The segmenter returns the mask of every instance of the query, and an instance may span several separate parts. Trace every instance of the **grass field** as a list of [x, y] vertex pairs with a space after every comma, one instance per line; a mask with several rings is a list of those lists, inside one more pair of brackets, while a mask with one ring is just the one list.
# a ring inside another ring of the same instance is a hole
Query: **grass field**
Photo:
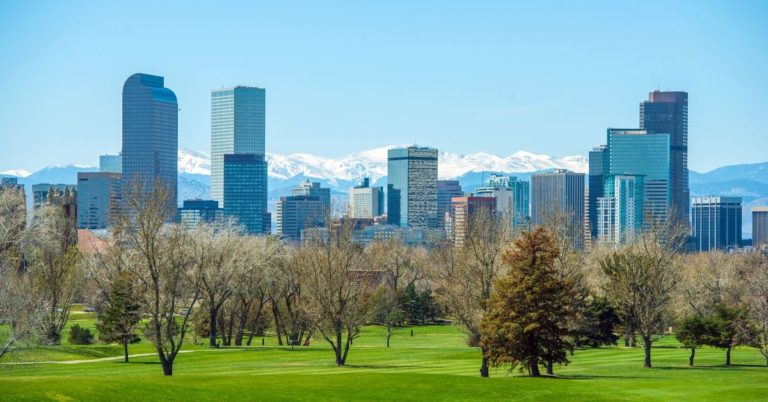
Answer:
[[[687, 367], [688, 352], [669, 337], [662, 339], [653, 350], [654, 369], [642, 369], [642, 350], [617, 347], [577, 350], [569, 366], [556, 368], [557, 378], [530, 378], [501, 369], [492, 371], [489, 380], [478, 377], [479, 351], [466, 346], [463, 336], [453, 325], [414, 327], [414, 337], [410, 336], [410, 328], [400, 329], [392, 339], [392, 348], [386, 349], [383, 330], [375, 327], [367, 327], [351, 349], [347, 367], [334, 367], [332, 353], [327, 345], [318, 341], [308, 348], [277, 347], [273, 338], [266, 338], [262, 348], [260, 337], [252, 348], [215, 350], [192, 344], [184, 347], [188, 352], [178, 356], [172, 377], [164, 377], [156, 355], [134, 357], [128, 365], [120, 361], [121, 348], [115, 345], [63, 346], [26, 350], [4, 360], [0, 370], [0, 400], [33, 401], [128, 400], [132, 401], [169, 400], [199, 401], [272, 400], [548, 400], [615, 401], [619, 400], [768, 401], [768, 369], [762, 356], [755, 349], [741, 348], [733, 352], [734, 367], [723, 367], [724, 351], [706, 348], [697, 352], [697, 368]], [[93, 320], [89, 314], [73, 312], [73, 323], [92, 328]], [[152, 353], [150, 344], [131, 345], [131, 354]]]

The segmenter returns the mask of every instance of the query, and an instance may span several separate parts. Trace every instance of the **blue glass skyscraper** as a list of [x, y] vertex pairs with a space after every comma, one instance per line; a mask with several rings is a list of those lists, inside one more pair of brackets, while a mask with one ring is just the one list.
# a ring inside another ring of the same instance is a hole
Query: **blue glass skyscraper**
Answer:
[[145, 74], [134, 74], [125, 81], [123, 93], [122, 182], [123, 192], [125, 196], [133, 183], [143, 186], [147, 191], [152, 191], [156, 179], [170, 191], [169, 208], [175, 209], [177, 204], [178, 146], [178, 108], [176, 96], [170, 89], [164, 87], [164, 77]]
[[211, 198], [218, 201], [221, 207], [224, 201], [224, 154], [246, 154], [265, 155], [265, 89], [253, 87], [237, 86], [236, 87], [220, 89], [211, 91]]
[[263, 155], [249, 154], [224, 154], [224, 204], [223, 209], [225, 218], [234, 218], [250, 234], [265, 234], [270, 232], [271, 226], [271, 216], [267, 211], [267, 165]]

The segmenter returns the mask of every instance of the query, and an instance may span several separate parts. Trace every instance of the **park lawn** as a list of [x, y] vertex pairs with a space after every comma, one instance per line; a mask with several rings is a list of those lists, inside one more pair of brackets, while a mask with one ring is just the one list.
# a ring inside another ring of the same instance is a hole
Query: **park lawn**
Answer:
[[[334, 367], [332, 351], [326, 343], [316, 339], [310, 348], [275, 347], [275, 338], [267, 337], [262, 348], [260, 338], [254, 341], [255, 347], [210, 349], [193, 344], [177, 357], [173, 377], [164, 377], [156, 356], [134, 357], [128, 365], [117, 360], [69, 364], [44, 363], [0, 366], [0, 400], [45, 400], [68, 401], [93, 400], [180, 400], [187, 401], [210, 400], [414, 400], [490, 400], [609, 401], [623, 400], [760, 401], [768, 399], [768, 369], [762, 356], [755, 349], [741, 348], [734, 350], [732, 367], [722, 367], [725, 355], [722, 350], [708, 348], [697, 351], [697, 368], [687, 368], [688, 350], [680, 348], [671, 336], [660, 340], [653, 349], [654, 369], [642, 369], [642, 349], [615, 347], [577, 350], [568, 366], [556, 368], [557, 378], [530, 378], [501, 369], [492, 370], [490, 379], [478, 378], [479, 352], [466, 346], [463, 335], [452, 325], [405, 328], [398, 330], [389, 349], [385, 348], [384, 331], [379, 327], [366, 327], [351, 349], [346, 367]], [[103, 355], [120, 356], [119, 346], [73, 346], [61, 345], [62, 349], [74, 349], [75, 360], [89, 358], [86, 351], [93, 349], [94, 358]], [[132, 346], [131, 353], [143, 353], [152, 347], [145, 343]]]

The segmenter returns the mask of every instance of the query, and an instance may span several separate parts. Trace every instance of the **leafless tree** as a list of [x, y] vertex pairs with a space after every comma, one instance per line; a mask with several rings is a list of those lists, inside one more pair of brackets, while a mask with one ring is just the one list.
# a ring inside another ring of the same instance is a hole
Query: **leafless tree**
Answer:
[[360, 328], [367, 320], [367, 298], [375, 280], [374, 273], [366, 269], [364, 248], [353, 241], [353, 226], [343, 222], [339, 226], [327, 225], [325, 229], [310, 232], [300, 254], [302, 273], [302, 290], [308, 298], [309, 320], [317, 331], [332, 347], [337, 365], [341, 366], [345, 364], [352, 341], [359, 335]]
[[20, 271], [22, 259], [20, 244], [25, 234], [26, 214], [23, 189], [14, 188], [0, 188], [0, 324], [8, 324], [8, 331], [0, 335], [0, 358], [7, 354], [18, 340], [29, 339], [34, 333], [35, 323], [29, 314], [33, 311], [24, 277]]
[[[488, 301], [493, 290], [494, 282], [507, 272], [508, 268], [502, 262], [503, 252], [511, 245], [511, 229], [507, 221], [499, 219], [491, 210], [481, 208], [469, 217], [466, 237], [462, 248], [444, 247], [438, 249], [433, 260], [437, 262], [435, 276], [440, 280], [441, 288], [438, 293], [454, 318], [468, 336], [469, 346], [479, 346], [481, 335], [480, 327], [483, 315], [487, 313], [489, 308]], [[483, 377], [490, 375], [485, 350], [483, 354], [480, 372]]]
[[766, 359], [766, 365], [768, 365], [768, 258], [764, 256], [752, 256], [748, 261], [749, 264], [748, 279], [745, 284], [746, 291], [745, 300], [748, 307], [751, 324], [751, 328], [744, 328], [741, 332], [752, 338], [751, 343], [758, 347], [761, 353]]
[[[136, 184], [123, 194], [123, 204], [121, 212], [115, 221], [113, 233], [120, 236], [120, 243], [137, 256], [134, 264], [130, 265], [128, 269], [144, 287], [144, 309], [149, 318], [145, 333], [152, 342], [158, 354], [165, 375], [172, 375], [174, 361], [183, 344], [188, 327], [190, 314], [200, 297], [200, 272], [196, 267], [194, 253], [190, 246], [193, 240], [185, 227], [168, 223], [174, 212], [168, 202], [171, 192], [157, 179], [152, 192], [148, 192], [143, 186]], [[181, 315], [177, 321], [177, 314]]]

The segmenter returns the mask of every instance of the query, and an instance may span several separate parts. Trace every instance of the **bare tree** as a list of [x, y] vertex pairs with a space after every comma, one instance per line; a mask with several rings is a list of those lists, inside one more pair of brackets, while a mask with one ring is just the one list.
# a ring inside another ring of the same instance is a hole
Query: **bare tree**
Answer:
[[[482, 317], [489, 311], [489, 301], [495, 281], [505, 274], [508, 268], [502, 261], [503, 252], [511, 245], [511, 228], [506, 220], [501, 219], [489, 209], [479, 208], [469, 219], [466, 237], [462, 248], [443, 247], [438, 250], [435, 260], [437, 264], [435, 275], [440, 279], [442, 287], [439, 293], [454, 318], [468, 336], [469, 346], [480, 346]], [[488, 377], [489, 369], [486, 350], [481, 350], [483, 355], [480, 371], [481, 377]]]
[[264, 307], [267, 298], [266, 275], [268, 268], [273, 265], [282, 249], [281, 244], [277, 238], [270, 236], [265, 237], [259, 236], [252, 236], [244, 239], [243, 244], [245, 248], [246, 256], [235, 287], [234, 297], [236, 301], [238, 318], [234, 344], [241, 347], [246, 327], [250, 330], [248, 345], [254, 334], [256, 328], [262, 320]]
[[54, 344], [60, 343], [62, 331], [69, 317], [69, 311], [84, 284], [83, 266], [80, 262], [80, 255], [76, 246], [76, 229], [61, 207], [56, 205], [44, 205], [37, 211], [30, 233], [25, 240], [23, 250], [28, 263], [26, 275], [28, 275], [31, 285], [31, 296], [38, 308], [43, 312], [41, 321], [43, 338], [46, 342]]
[[768, 264], [767, 257], [754, 257], [750, 259], [750, 269], [746, 286], [747, 294], [745, 298], [749, 311], [749, 317], [751, 320], [751, 328], [746, 329], [742, 329], [741, 333], [751, 335], [753, 344], [758, 347], [761, 353], [766, 359], [766, 365], [768, 365]]
[[[136, 184], [123, 195], [124, 204], [121, 213], [116, 220], [113, 233], [120, 236], [120, 243], [136, 255], [135, 264], [131, 264], [128, 268], [144, 287], [144, 309], [149, 318], [145, 333], [152, 342], [158, 354], [165, 375], [172, 375], [174, 361], [183, 344], [188, 327], [190, 314], [200, 296], [200, 286], [201, 280], [190, 245], [192, 241], [186, 227], [167, 223], [174, 213], [168, 202], [171, 192], [157, 179], [153, 191], [149, 193], [141, 184]], [[180, 317], [177, 321], [177, 313]]]
[[28, 339], [34, 333], [35, 323], [31, 320], [29, 314], [32, 310], [25, 281], [20, 271], [22, 260], [20, 245], [25, 234], [26, 213], [23, 190], [14, 187], [12, 188], [0, 188], [0, 324], [9, 324], [8, 331], [4, 334], [0, 334], [0, 358], [10, 351], [18, 340]]
[[663, 332], [671, 321], [671, 309], [675, 292], [682, 279], [680, 268], [679, 253], [685, 239], [685, 229], [676, 222], [651, 224], [643, 231], [635, 243], [626, 246], [611, 254], [602, 261], [602, 268], [607, 277], [606, 292], [623, 314], [623, 319], [639, 331], [643, 339], [645, 356], [644, 367], [651, 367], [651, 346], [656, 336]]
[[308, 315], [308, 299], [303, 286], [303, 278], [302, 255], [299, 248], [284, 246], [281, 253], [269, 264], [265, 275], [266, 283], [266, 297], [269, 302], [279, 346], [283, 344], [283, 336], [285, 341], [295, 344], [301, 344], [304, 338], [304, 344], [308, 346], [311, 334], [309, 334], [311, 324]]
[[308, 238], [301, 251], [301, 260], [303, 289], [309, 301], [309, 320], [324, 339], [331, 345], [335, 355], [335, 361], [338, 366], [345, 365], [351, 343], [359, 334], [360, 327], [367, 321], [367, 306], [366, 299], [375, 280], [375, 273], [366, 269], [364, 247], [353, 241], [353, 226], [343, 222], [337, 227], [329, 225], [325, 228], [308, 233]]

